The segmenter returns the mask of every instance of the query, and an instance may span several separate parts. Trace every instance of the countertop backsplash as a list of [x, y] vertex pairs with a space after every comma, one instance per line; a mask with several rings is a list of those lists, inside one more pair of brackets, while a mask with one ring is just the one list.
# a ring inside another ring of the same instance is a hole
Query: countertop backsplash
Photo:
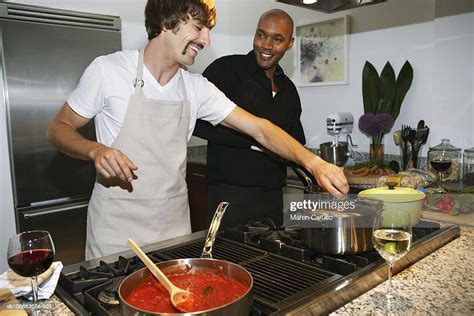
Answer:
[[[193, 163], [204, 165], [206, 164], [207, 156], [207, 145], [200, 145], [198, 146], [188, 146], [188, 162]], [[363, 162], [368, 161], [368, 152], [356, 152], [353, 156], [349, 158], [345, 166], [350, 166], [359, 163]], [[393, 160], [394, 160], [400, 163], [400, 156], [392, 154], [384, 154], [384, 161], [388, 163]], [[419, 165], [418, 169], [427, 170], [427, 157], [420, 157], [419, 161]], [[309, 148], [313, 153], [317, 153], [317, 150], [314, 148]]]

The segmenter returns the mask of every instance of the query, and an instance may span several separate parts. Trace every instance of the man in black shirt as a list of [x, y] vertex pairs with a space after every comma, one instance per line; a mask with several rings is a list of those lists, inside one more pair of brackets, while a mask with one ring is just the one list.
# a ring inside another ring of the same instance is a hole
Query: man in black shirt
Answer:
[[[274, 9], [264, 13], [259, 20], [253, 43], [253, 50], [246, 55], [233, 55], [221, 57], [208, 66], [202, 75], [212, 82], [232, 100], [254, 115], [265, 118], [282, 128], [301, 143], [305, 143], [304, 132], [300, 121], [301, 107], [299, 96], [295, 86], [277, 63], [293, 45], [293, 20], [285, 11]], [[283, 207], [282, 188], [286, 182], [286, 165], [280, 158], [257, 150], [262, 146], [252, 138], [225, 127], [212, 125], [204, 121], [198, 121], [195, 129], [194, 135], [208, 140], [207, 160], [208, 174], [208, 209], [207, 220], [210, 221], [217, 206], [221, 201], [228, 201], [230, 204], [223, 219], [224, 224], [229, 225], [270, 218], [279, 226], [282, 222], [282, 211]]]

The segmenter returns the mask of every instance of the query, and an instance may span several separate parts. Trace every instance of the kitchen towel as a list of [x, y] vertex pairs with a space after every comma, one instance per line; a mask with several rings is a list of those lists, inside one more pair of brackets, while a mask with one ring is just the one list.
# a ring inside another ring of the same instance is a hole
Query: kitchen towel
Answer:
[[[31, 283], [31, 278], [23, 277], [17, 274], [10, 269], [1, 275], [0, 276], [0, 289], [9, 289], [14, 296], [17, 297], [23, 296], [31, 300], [33, 299]], [[49, 299], [53, 295], [63, 266], [62, 262], [58, 261], [52, 263], [51, 267], [43, 273], [38, 276], [38, 300], [45, 299]]]

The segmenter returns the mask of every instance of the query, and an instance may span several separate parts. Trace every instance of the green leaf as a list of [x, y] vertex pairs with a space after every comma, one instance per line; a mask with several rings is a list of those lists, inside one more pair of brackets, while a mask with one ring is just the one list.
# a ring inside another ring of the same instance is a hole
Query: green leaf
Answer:
[[363, 97], [364, 113], [375, 113], [377, 108], [379, 99], [380, 79], [378, 73], [374, 67], [370, 62], [366, 61], [363, 69], [362, 78], [362, 91]]
[[391, 111], [395, 94], [395, 73], [390, 63], [388, 61], [384, 67], [381, 73], [380, 78], [380, 100], [377, 108], [375, 113], [387, 113], [391, 114]]
[[396, 82], [395, 94], [394, 103], [390, 114], [396, 119], [400, 113], [401, 105], [408, 91], [411, 86], [413, 79], [413, 69], [410, 63], [406, 61], [399, 73]]
[[204, 288], [200, 296], [201, 296], [202, 299], [204, 299], [208, 297], [213, 291], [213, 287], [211, 286], [206, 286], [208, 287]]

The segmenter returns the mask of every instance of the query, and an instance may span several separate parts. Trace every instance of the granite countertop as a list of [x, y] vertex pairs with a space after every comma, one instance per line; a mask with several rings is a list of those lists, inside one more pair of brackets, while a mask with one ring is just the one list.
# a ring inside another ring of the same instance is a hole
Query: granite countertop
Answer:
[[474, 227], [461, 227], [461, 236], [443, 247], [397, 274], [392, 279], [392, 291], [398, 298], [399, 306], [393, 306], [389, 309], [380, 303], [381, 301], [373, 298], [386, 290], [387, 281], [369, 291], [329, 315], [357, 315], [361, 314], [368, 315], [430, 315], [434, 314], [447, 315], [474, 315], [474, 275], [471, 268], [474, 263]]
[[[392, 291], [401, 298], [399, 306], [394, 306], [388, 311], [385, 306], [380, 304], [380, 300], [373, 300], [374, 296], [385, 291], [387, 285], [386, 281], [332, 313], [331, 315], [349, 315], [358, 314], [381, 315], [392, 314], [396, 315], [431, 314], [456, 315], [463, 314], [474, 314], [474, 275], [471, 270], [474, 263], [474, 227], [461, 227], [461, 236], [453, 241], [395, 275], [392, 280]], [[188, 147], [188, 162], [206, 164], [206, 146]], [[289, 173], [290, 179], [293, 174]]]
[[[54, 294], [50, 299], [38, 301], [37, 305], [37, 309], [41, 316], [55, 315], [67, 316], [71, 316], [76, 315]], [[32, 302], [25, 299], [19, 298], [16, 299], [12, 297], [8, 301], [4, 302], [0, 302], [0, 315], [31, 315], [33, 310]]]
[[[416, 314], [427, 315], [435, 314], [450, 315], [469, 315], [474, 313], [474, 275], [471, 268], [474, 263], [474, 227], [461, 227], [461, 236], [421, 260], [410, 266], [393, 277], [393, 292], [400, 296], [399, 301], [402, 305], [386, 310], [385, 306], [380, 303], [380, 299], [374, 301], [373, 297], [379, 293], [384, 293], [388, 282], [385, 282], [355, 299], [329, 315], [412, 315]], [[42, 315], [75, 315], [54, 294], [50, 300], [40, 300]], [[25, 306], [24, 301], [20, 301], [18, 305], [8, 305], [11, 303], [0, 303], [0, 314], [5, 311], [8, 316], [12, 311], [20, 312]]]

